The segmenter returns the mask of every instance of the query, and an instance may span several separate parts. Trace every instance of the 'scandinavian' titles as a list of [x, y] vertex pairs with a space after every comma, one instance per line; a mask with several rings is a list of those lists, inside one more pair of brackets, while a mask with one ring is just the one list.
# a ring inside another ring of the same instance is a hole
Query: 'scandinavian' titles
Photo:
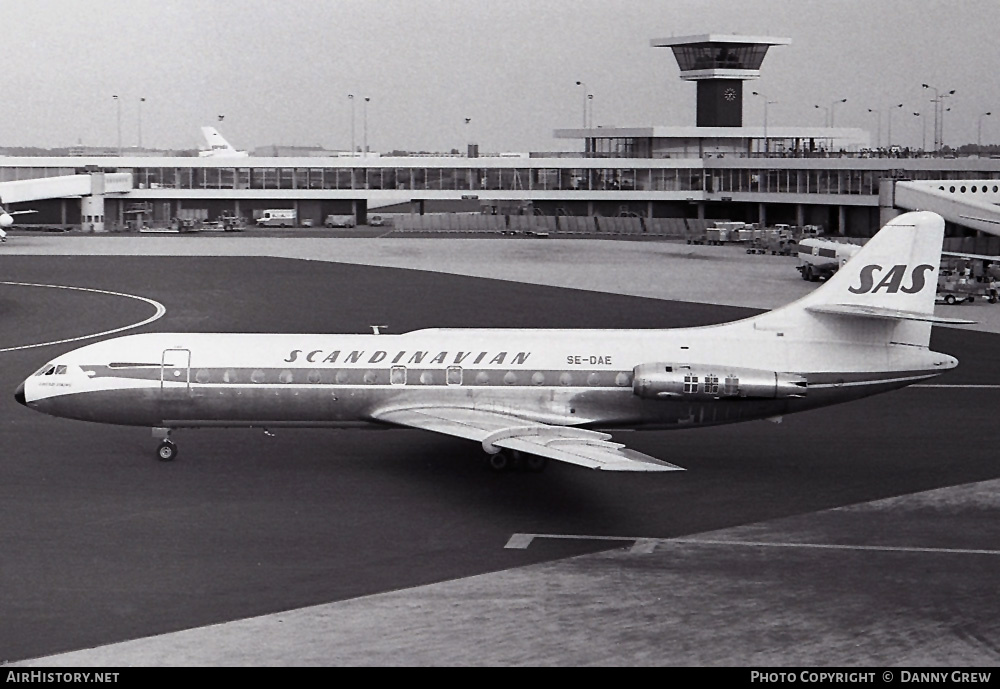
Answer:
[[520, 352], [510, 355], [507, 351], [495, 352], [470, 352], [460, 351], [453, 354], [445, 351], [432, 355], [430, 351], [419, 351], [401, 350], [392, 355], [384, 350], [369, 351], [363, 350], [312, 350], [292, 349], [284, 360], [288, 363], [337, 364], [369, 364], [386, 363], [394, 365], [493, 365], [522, 365], [526, 363], [531, 352]]

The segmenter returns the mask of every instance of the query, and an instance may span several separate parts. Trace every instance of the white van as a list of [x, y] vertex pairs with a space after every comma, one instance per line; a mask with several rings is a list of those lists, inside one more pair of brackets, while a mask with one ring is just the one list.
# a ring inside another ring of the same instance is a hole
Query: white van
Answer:
[[325, 217], [324, 226], [329, 228], [340, 227], [345, 227], [350, 228], [356, 226], [356, 216], [353, 214], [332, 214]]
[[296, 225], [297, 219], [297, 215], [295, 209], [267, 209], [257, 218], [256, 223], [258, 227], [292, 227]]

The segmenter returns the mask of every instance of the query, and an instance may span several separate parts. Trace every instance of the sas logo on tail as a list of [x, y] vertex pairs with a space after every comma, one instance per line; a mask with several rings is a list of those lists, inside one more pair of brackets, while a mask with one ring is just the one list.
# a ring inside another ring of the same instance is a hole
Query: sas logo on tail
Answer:
[[907, 270], [907, 265], [896, 265], [890, 268], [876, 286], [875, 281], [876, 273], [883, 270], [882, 266], [872, 264], [862, 268], [860, 274], [861, 285], [849, 287], [849, 291], [855, 294], [877, 293], [884, 288], [886, 293], [893, 294], [900, 292], [911, 294], [919, 292], [925, 287], [926, 282], [925, 273], [935, 270], [934, 266], [927, 264], [921, 264], [912, 269], [910, 285], [902, 286]]

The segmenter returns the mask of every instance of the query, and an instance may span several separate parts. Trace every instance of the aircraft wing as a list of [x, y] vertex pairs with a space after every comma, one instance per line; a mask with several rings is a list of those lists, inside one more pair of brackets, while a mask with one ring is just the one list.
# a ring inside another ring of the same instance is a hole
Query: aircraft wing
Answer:
[[955, 257], [959, 258], [979, 260], [995, 262], [1000, 262], [1000, 256], [956, 252], [942, 251], [943, 256]]
[[485, 449], [506, 448], [594, 469], [616, 471], [675, 471], [683, 468], [626, 448], [619, 443], [609, 442], [610, 434], [573, 427], [556, 426], [491, 411], [446, 407], [422, 407], [388, 410], [374, 414], [374, 418], [379, 421], [463, 438], [480, 442]]

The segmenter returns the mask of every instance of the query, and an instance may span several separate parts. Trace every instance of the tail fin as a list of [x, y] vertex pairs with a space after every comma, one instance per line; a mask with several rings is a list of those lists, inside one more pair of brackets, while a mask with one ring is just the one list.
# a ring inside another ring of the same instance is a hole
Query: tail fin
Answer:
[[205, 126], [201, 128], [202, 134], [208, 145], [208, 149], [200, 151], [199, 155], [203, 157], [219, 156], [234, 157], [243, 157], [248, 154], [244, 151], [239, 151], [232, 146], [214, 127]]
[[235, 150], [222, 136], [214, 127], [205, 126], [201, 128], [203, 136], [207, 142], [209, 150]]
[[807, 298], [808, 305], [833, 304], [855, 305], [932, 316], [944, 234], [944, 222], [941, 216], [930, 212], [912, 212], [898, 216], [885, 225], [863, 248], [823, 285]]
[[967, 323], [971, 321], [935, 317], [934, 308], [944, 231], [944, 220], [935, 213], [921, 211], [903, 214], [890, 221], [829, 280], [812, 293], [786, 306], [758, 317], [756, 328], [786, 328], [806, 339], [830, 338], [843, 341], [878, 343], [896, 342], [926, 347], [929, 343], [932, 323]]

